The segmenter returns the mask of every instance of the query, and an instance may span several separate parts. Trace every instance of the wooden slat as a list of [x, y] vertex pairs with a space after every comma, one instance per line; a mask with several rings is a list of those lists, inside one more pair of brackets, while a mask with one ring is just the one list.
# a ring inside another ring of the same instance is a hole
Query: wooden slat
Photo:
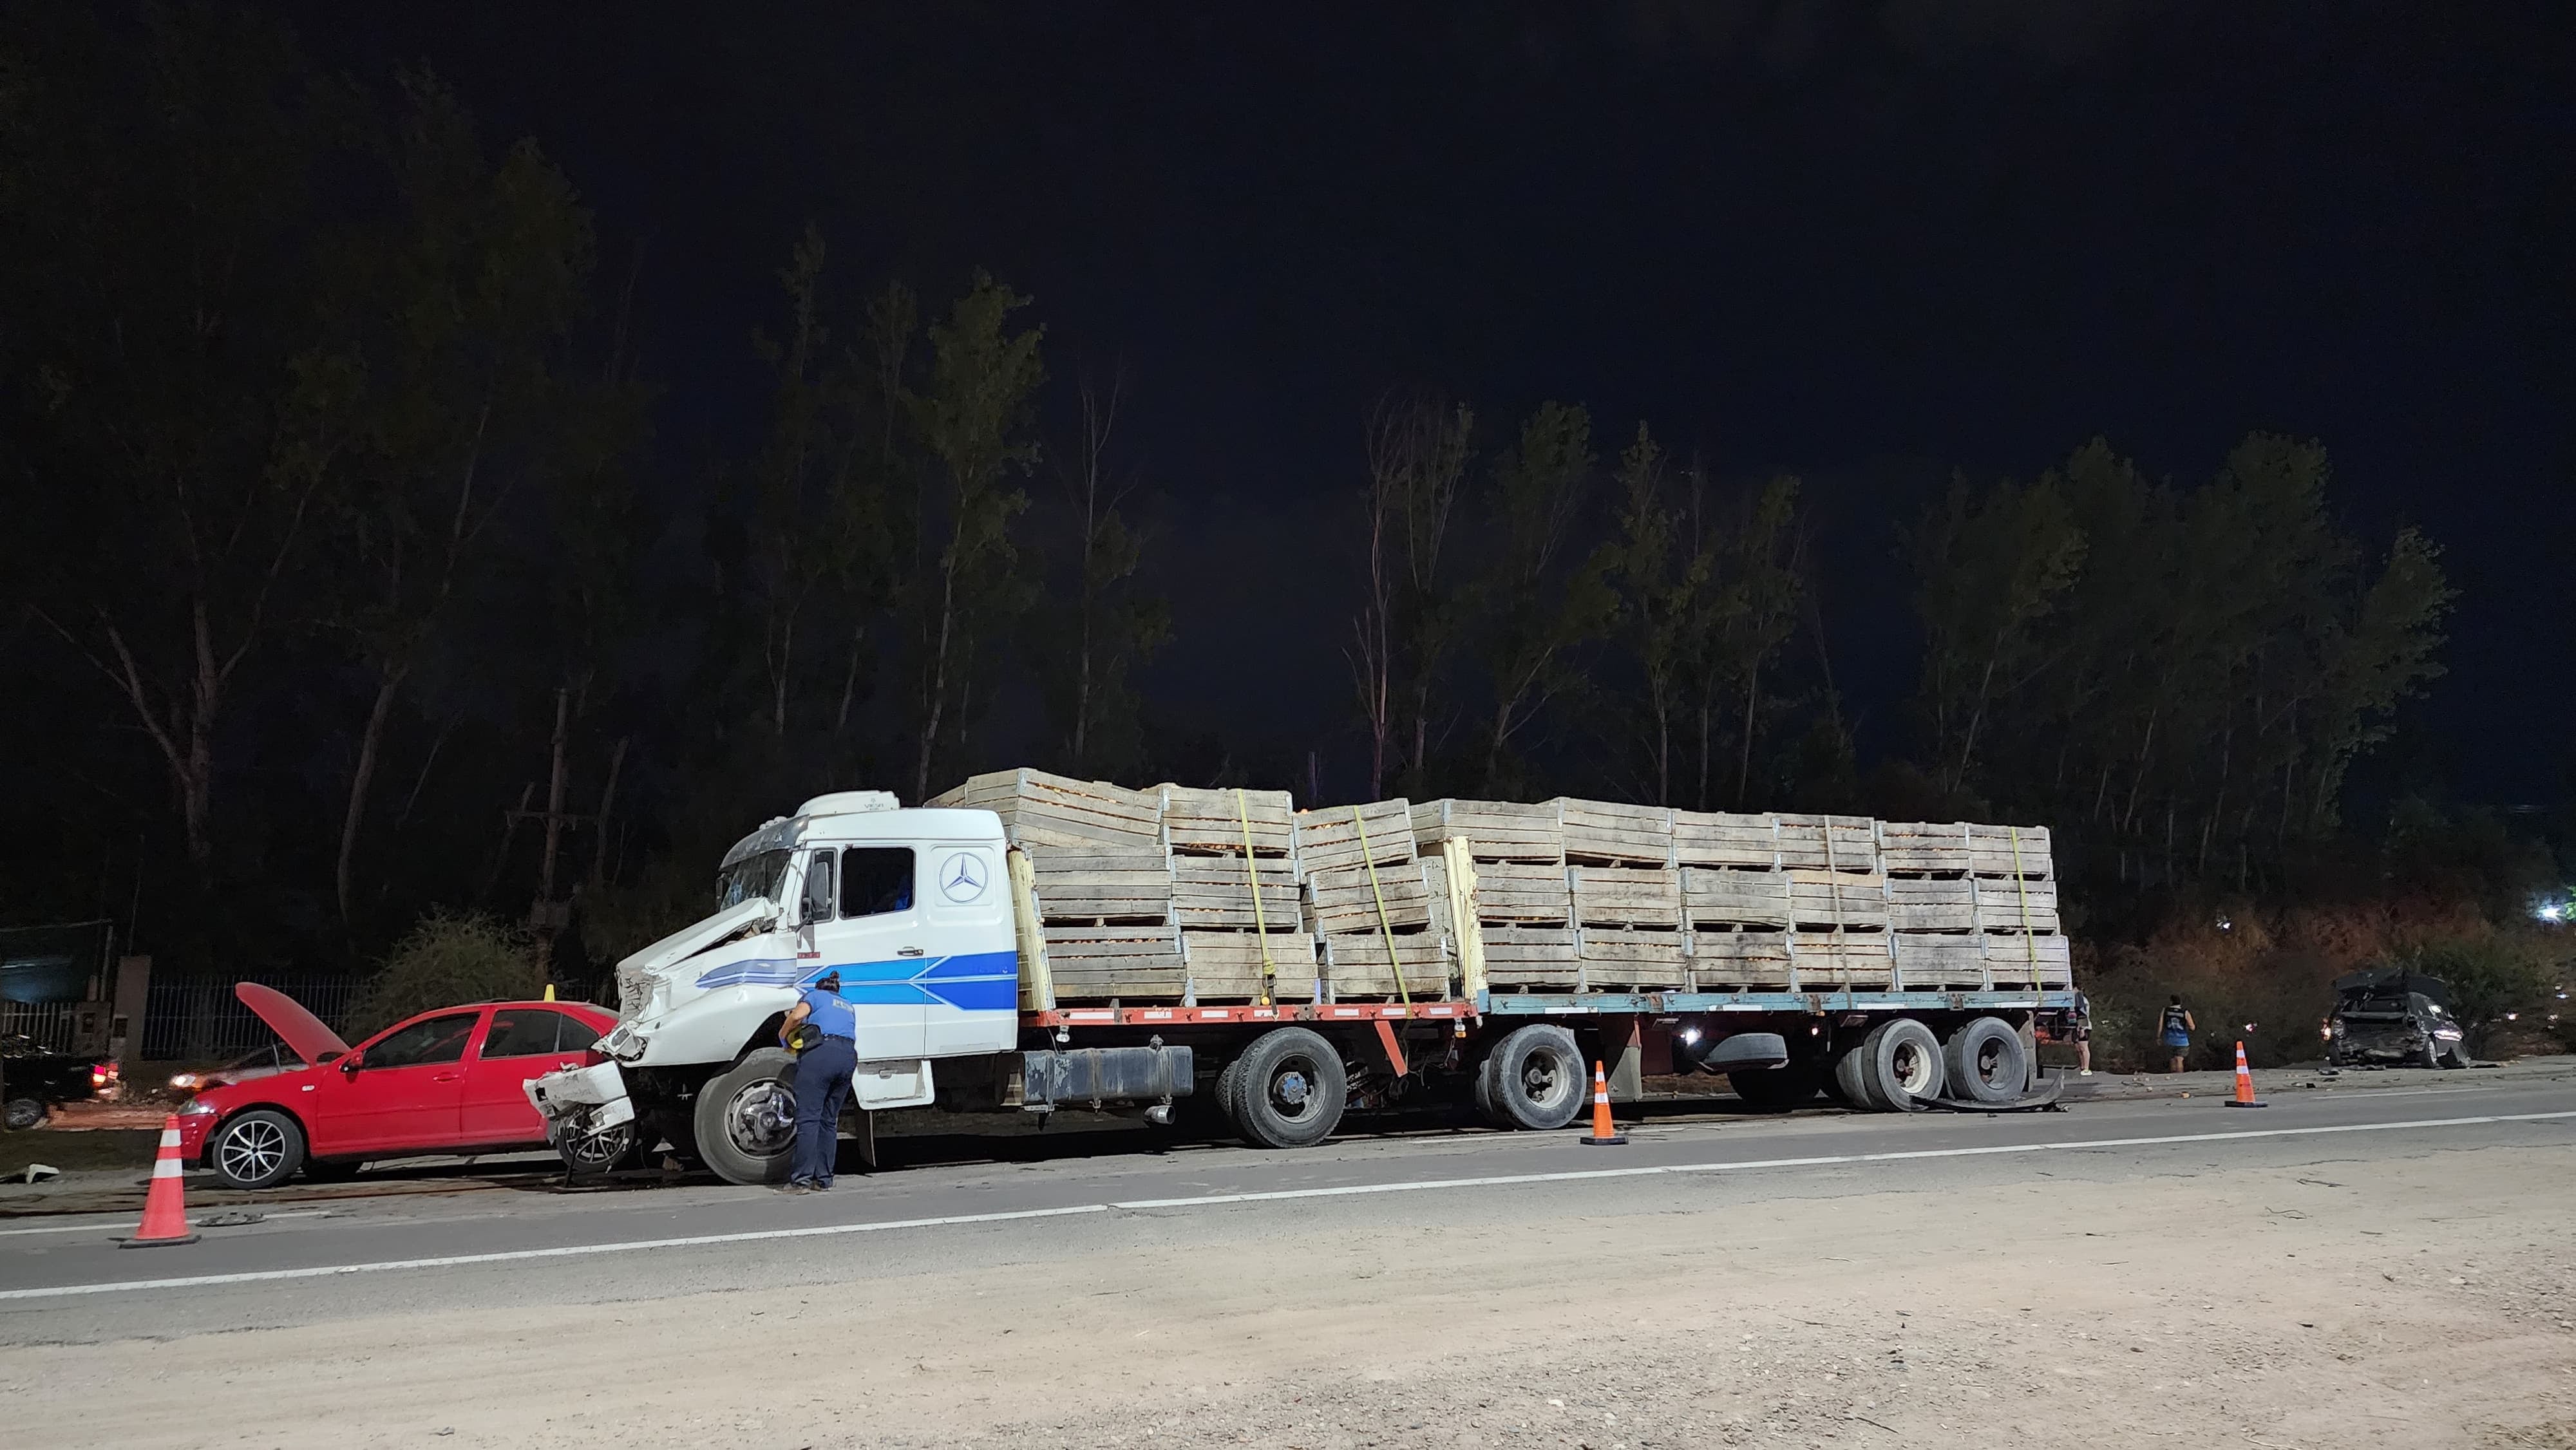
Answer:
[[1569, 868], [1576, 923], [1580, 926], [1615, 925], [1659, 927], [1677, 931], [1682, 921], [1680, 873], [1672, 868], [1631, 868], [1575, 865]]
[[1383, 897], [1388, 925], [1398, 930], [1417, 929], [1434, 925], [1436, 908], [1446, 886], [1435, 887], [1428, 863], [1409, 860], [1375, 867], [1376, 891], [1372, 891], [1369, 867], [1358, 865], [1307, 871], [1306, 883], [1307, 900], [1314, 929], [1322, 933], [1361, 932], [1381, 929], [1377, 899]]
[[2041, 879], [2016, 879], [2008, 877], [1974, 879], [1978, 928], [1987, 932], [2054, 934], [2061, 930], [2057, 881]]
[[[1301, 893], [1293, 863], [1283, 858], [1257, 858], [1250, 871], [1239, 855], [1232, 857], [1175, 857], [1172, 862], [1174, 919], [1185, 929], [1253, 931], [1257, 924], [1276, 934], [1303, 929]], [[1261, 896], [1256, 914], [1251, 876], [1258, 873]]]
[[1890, 943], [1895, 970], [1906, 990], [1983, 990], [1988, 986], [1987, 949], [1991, 939], [1977, 934], [1929, 935], [1892, 933]]
[[2043, 987], [2062, 987], [2071, 984], [2071, 954], [2068, 941], [2062, 934], [2027, 937], [1988, 935], [1982, 937], [1986, 950], [1986, 964], [1992, 983], [1999, 987], [2036, 984]]
[[1560, 797], [1556, 803], [1563, 826], [1564, 849], [1569, 858], [1651, 866], [1670, 866], [1673, 858], [1672, 813], [1668, 808]]
[[1479, 861], [1476, 866], [1477, 882], [1476, 896], [1478, 920], [1491, 924], [1522, 922], [1542, 924], [1571, 924], [1572, 900], [1567, 868], [1555, 864]]
[[1905, 822], [1881, 822], [1879, 828], [1882, 869], [1890, 873], [1923, 874], [1956, 874], [1968, 871], [1970, 859], [1965, 825], [1958, 823]]
[[1166, 783], [1156, 789], [1161, 824], [1167, 844], [1177, 853], [1241, 855], [1248, 826], [1255, 856], [1290, 856], [1295, 840], [1290, 793], [1277, 791], [1191, 788]]
[[1562, 861], [1564, 852], [1563, 828], [1554, 802], [1534, 804], [1445, 798], [1412, 803], [1413, 834], [1419, 848], [1426, 852], [1449, 839], [1466, 839], [1477, 861]]
[[1563, 926], [1491, 926], [1481, 932], [1489, 984], [1499, 987], [1574, 989], [1580, 981], [1573, 928]]
[[1778, 818], [1780, 860], [1783, 867], [1815, 870], [1828, 869], [1863, 873], [1880, 871], [1875, 820], [1865, 817], [1781, 814]]
[[1845, 934], [1797, 933], [1790, 938], [1792, 960], [1796, 970], [1796, 989], [1803, 991], [1838, 989], [1885, 990], [1891, 982], [1891, 953], [1886, 936], [1856, 936]]
[[1179, 1002], [1185, 986], [1178, 937], [1170, 927], [1070, 927], [1050, 925], [1042, 932], [1058, 1001], [1100, 1001], [1114, 998], [1133, 1003]]
[[[1263, 938], [1259, 934], [1191, 931], [1180, 934], [1194, 998], [1202, 1004], [1257, 1000], [1263, 994]], [[1306, 934], [1271, 934], [1266, 938], [1273, 977], [1272, 1000], [1300, 1002], [1315, 1001], [1318, 971], [1314, 939]]]
[[1681, 871], [1683, 905], [1692, 923], [1719, 923], [1786, 927], [1792, 918], [1788, 877], [1784, 872], [1730, 870], [1691, 866]]
[[[1399, 996], [1394, 971], [1390, 970], [1386, 937], [1375, 933], [1325, 935], [1319, 937], [1328, 989], [1335, 1000], [1378, 1000]], [[1447, 994], [1452, 970], [1452, 957], [1443, 934], [1428, 931], [1394, 936], [1395, 960], [1402, 973], [1405, 991], [1415, 998], [1437, 998]]]
[[1817, 870], [1795, 870], [1787, 872], [1790, 907], [1796, 924], [1810, 929], [1823, 928], [1862, 931], [1884, 931], [1890, 922], [1885, 878], [1879, 875]]
[[1040, 911], [1049, 920], [1108, 917], [1165, 920], [1170, 916], [1173, 885], [1169, 859], [1159, 852], [1101, 854], [1042, 848], [1026, 853], [1032, 868], [1034, 889]]
[[1417, 853], [1409, 802], [1399, 799], [1359, 805], [1357, 823], [1351, 806], [1328, 807], [1297, 812], [1293, 819], [1298, 858], [1308, 873], [1362, 865], [1361, 839], [1364, 833], [1367, 845], [1365, 859], [1384, 865], [1410, 861]]
[[1683, 986], [1685, 966], [1682, 935], [1677, 931], [1626, 930], [1585, 927], [1577, 929], [1577, 947], [1586, 986], [1594, 990], [1622, 989], [1669, 990]]
[[1774, 868], [1779, 864], [1775, 817], [1763, 815], [1677, 810], [1673, 812], [1672, 829], [1675, 863], [1680, 866]]
[[1699, 989], [1768, 986], [1785, 989], [1789, 980], [1789, 952], [1786, 934], [1774, 931], [1712, 932], [1693, 931], [1687, 939], [1687, 964]]
[[1887, 882], [1889, 921], [1894, 930], [1905, 933], [1970, 931], [1976, 928], [1977, 910], [1975, 883], [1965, 878], [1894, 878]]
[[1968, 869], [1979, 875], [2002, 876], [2021, 875], [2034, 878], [2053, 877], [2050, 837], [2047, 827], [2029, 826], [2017, 827], [1971, 823], [1966, 827], [1969, 858]]

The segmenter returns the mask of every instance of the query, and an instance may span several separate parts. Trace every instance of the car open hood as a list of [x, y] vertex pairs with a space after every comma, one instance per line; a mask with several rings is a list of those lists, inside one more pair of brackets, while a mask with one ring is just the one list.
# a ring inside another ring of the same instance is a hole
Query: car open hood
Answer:
[[305, 1064], [317, 1063], [325, 1053], [347, 1054], [350, 1046], [301, 1004], [277, 990], [253, 982], [239, 982], [234, 990], [238, 999], [261, 1018]]

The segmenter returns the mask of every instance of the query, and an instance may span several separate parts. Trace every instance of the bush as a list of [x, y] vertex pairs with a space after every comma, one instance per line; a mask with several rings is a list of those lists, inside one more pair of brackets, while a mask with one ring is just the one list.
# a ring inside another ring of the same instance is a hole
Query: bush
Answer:
[[420, 920], [397, 944], [349, 1011], [352, 1038], [367, 1035], [412, 1015], [440, 1007], [481, 1001], [534, 999], [542, 994], [547, 979], [536, 963], [535, 944], [527, 933], [483, 915], [452, 915], [434, 911]]

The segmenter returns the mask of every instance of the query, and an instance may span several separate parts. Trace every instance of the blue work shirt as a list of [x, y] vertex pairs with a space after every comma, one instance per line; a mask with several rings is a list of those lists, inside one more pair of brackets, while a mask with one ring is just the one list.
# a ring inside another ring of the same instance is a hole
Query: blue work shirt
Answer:
[[855, 1041], [855, 1013], [853, 1007], [836, 993], [823, 991], [810, 986], [800, 990], [800, 999], [809, 1011], [808, 1020], [818, 1027], [824, 1036]]

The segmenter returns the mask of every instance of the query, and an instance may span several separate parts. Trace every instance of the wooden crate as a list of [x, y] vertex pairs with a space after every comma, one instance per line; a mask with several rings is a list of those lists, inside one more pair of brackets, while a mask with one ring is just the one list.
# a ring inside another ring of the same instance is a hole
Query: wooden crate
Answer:
[[1789, 939], [1791, 959], [1796, 971], [1795, 990], [1806, 992], [1840, 989], [1886, 990], [1891, 982], [1891, 951], [1886, 935], [1855, 935], [1840, 933], [1793, 933]]
[[1778, 931], [1693, 931], [1687, 939], [1687, 962], [1698, 990], [1786, 990], [1790, 980], [1790, 959], [1787, 935]]
[[[1284, 858], [1256, 858], [1250, 866], [1239, 855], [1231, 857], [1172, 857], [1172, 914], [1183, 929], [1251, 931], [1259, 927], [1275, 933], [1303, 930], [1301, 889], [1294, 863]], [[1260, 893], [1257, 911], [1253, 893], [1256, 875]]]
[[1561, 862], [1564, 857], [1564, 832], [1555, 802], [1532, 804], [1443, 798], [1411, 804], [1413, 835], [1421, 854], [1431, 854], [1442, 841], [1465, 838], [1476, 861]]
[[1684, 937], [1679, 931], [1624, 928], [1577, 927], [1577, 953], [1586, 990], [1677, 990], [1685, 983]]
[[1243, 855], [1247, 831], [1254, 856], [1287, 857], [1293, 853], [1295, 838], [1291, 797], [1284, 791], [1190, 788], [1166, 783], [1155, 790], [1165, 841], [1174, 853]]
[[[1385, 1000], [1399, 997], [1395, 972], [1389, 968], [1388, 938], [1380, 932], [1319, 935], [1326, 983], [1333, 1001]], [[1396, 968], [1402, 972], [1405, 993], [1417, 1000], [1448, 996], [1455, 958], [1445, 934], [1427, 931], [1393, 936]]]
[[1788, 876], [1786, 872], [1731, 870], [1706, 867], [1686, 867], [1680, 872], [1683, 905], [1688, 920], [1694, 924], [1786, 926], [1792, 918]]
[[1963, 932], [1975, 930], [1978, 913], [1976, 883], [1966, 878], [1899, 877], [1887, 881], [1889, 925], [1896, 931], [1906, 933]]
[[1178, 934], [1170, 927], [1048, 926], [1043, 931], [1048, 964], [1058, 1002], [1119, 1000], [1123, 1003], [1179, 1003], [1185, 991], [1185, 973]]
[[2024, 987], [2059, 988], [2071, 986], [2071, 954], [2067, 937], [2052, 934], [2023, 937], [1991, 934], [1981, 938], [1986, 948], [1986, 964], [1991, 983], [1998, 988]]
[[1492, 925], [1480, 928], [1489, 987], [1496, 990], [1528, 989], [1575, 990], [1581, 985], [1575, 933], [1569, 926]]
[[1906, 990], [1984, 990], [1990, 983], [1987, 962], [1989, 943], [1995, 939], [1978, 934], [1927, 935], [1896, 933], [1889, 938], [1896, 976]]
[[1100, 921], [1165, 922], [1171, 918], [1174, 882], [1169, 859], [1161, 852], [1098, 853], [1042, 848], [1028, 853], [1041, 920], [1071, 922]]
[[1673, 860], [1672, 810], [1666, 808], [1560, 797], [1556, 802], [1563, 828], [1564, 851], [1569, 860], [1657, 867], [1670, 866]]
[[1962, 823], [1881, 822], [1879, 828], [1882, 869], [1893, 875], [1962, 875], [1970, 869], [1967, 827]]
[[1887, 930], [1890, 918], [1886, 879], [1882, 875], [1820, 870], [1793, 870], [1786, 873], [1791, 914], [1795, 925], [1811, 930], [1822, 929], [1871, 932]]
[[1478, 921], [1490, 924], [1511, 923], [1571, 925], [1572, 898], [1567, 868], [1556, 864], [1478, 861], [1476, 865], [1476, 906]]
[[1577, 926], [1640, 926], [1677, 932], [1683, 922], [1679, 871], [1669, 868], [1638, 868], [1576, 865], [1567, 868]]
[[1880, 870], [1876, 821], [1865, 817], [1783, 814], [1778, 817], [1780, 863], [1784, 868], [1868, 873]]
[[1763, 815], [1677, 810], [1672, 813], [1672, 832], [1675, 864], [1685, 866], [1777, 869], [1779, 861], [1776, 817]]
[[2058, 883], [2050, 879], [1973, 878], [1977, 907], [1977, 926], [1984, 931], [2023, 934], [2056, 934], [2062, 929], [2059, 911]]
[[1111, 853], [1163, 850], [1160, 806], [1154, 794], [1100, 782], [1089, 782], [1024, 768], [978, 775], [930, 800], [927, 805], [990, 809], [1000, 816], [1010, 842], [1032, 852], [1053, 847]]
[[[1314, 930], [1323, 934], [1380, 930], [1379, 901], [1383, 899], [1386, 924], [1400, 931], [1430, 928], [1444, 915], [1445, 871], [1435, 884], [1433, 862], [1409, 860], [1370, 868], [1360, 865], [1308, 871], [1305, 884], [1307, 905]], [[1370, 882], [1374, 868], [1375, 890]]]
[[1358, 866], [1369, 860], [1383, 866], [1412, 860], [1417, 853], [1409, 802], [1401, 799], [1354, 805], [1298, 811], [1293, 818], [1298, 859], [1308, 872]]
[[2033, 878], [2053, 877], [2050, 836], [2047, 827], [1967, 824], [1968, 870], [1980, 876], [2021, 876]]
[[1193, 1002], [1202, 1005], [1257, 1002], [1264, 994], [1264, 947], [1267, 946], [1271, 1000], [1286, 1002], [1318, 1001], [1319, 971], [1314, 938], [1304, 933], [1272, 933], [1183, 931], [1179, 934]]

